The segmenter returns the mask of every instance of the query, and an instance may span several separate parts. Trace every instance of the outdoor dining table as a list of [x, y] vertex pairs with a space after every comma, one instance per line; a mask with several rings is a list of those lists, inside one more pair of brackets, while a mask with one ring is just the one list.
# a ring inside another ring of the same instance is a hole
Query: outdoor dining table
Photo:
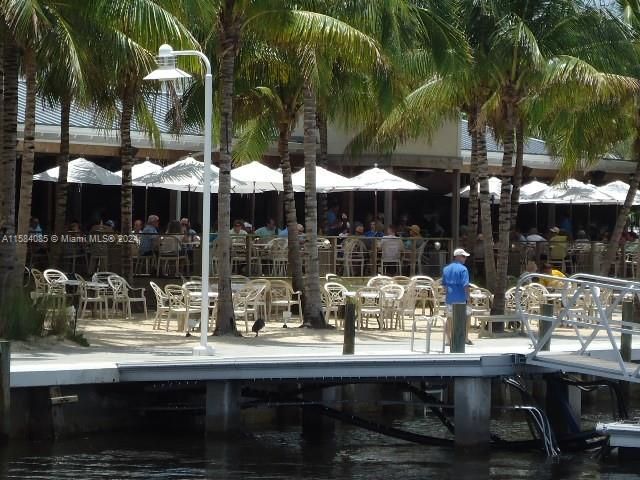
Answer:
[[[382, 300], [382, 306], [383, 314], [385, 314], [390, 310], [398, 306], [397, 302], [401, 299], [396, 295], [390, 292], [382, 292], [384, 297]], [[360, 294], [364, 298], [375, 298], [378, 296], [374, 293], [364, 292]], [[346, 291], [343, 296], [352, 298], [356, 297], [357, 291]], [[383, 329], [382, 324], [385, 322], [381, 322], [379, 325], [379, 329]], [[384, 321], [388, 318], [385, 316]], [[393, 320], [390, 317], [389, 320]]]

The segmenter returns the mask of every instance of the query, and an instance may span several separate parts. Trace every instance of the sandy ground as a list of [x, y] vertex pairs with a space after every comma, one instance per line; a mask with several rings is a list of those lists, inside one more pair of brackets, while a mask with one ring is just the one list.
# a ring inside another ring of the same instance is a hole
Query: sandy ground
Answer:
[[[106, 354], [111, 355], [125, 354], [186, 355], [200, 342], [199, 332], [193, 332], [192, 337], [186, 337], [184, 333], [176, 331], [176, 321], [171, 322], [170, 330], [166, 332], [164, 321], [161, 329], [153, 330], [153, 318], [145, 319], [143, 315], [137, 313], [131, 321], [118, 318], [101, 319], [89, 317], [78, 321], [78, 329], [89, 342], [90, 347], [84, 347], [68, 340], [52, 336], [31, 339], [26, 342], [12, 342], [12, 352], [17, 359], [44, 359], [54, 356], [59, 358], [69, 354]], [[317, 330], [299, 327], [294, 318], [286, 330], [280, 322], [268, 322], [257, 338], [252, 332], [244, 333], [244, 321], [238, 324], [243, 336], [209, 337], [209, 343], [213, 344], [219, 354], [229, 357], [279, 355], [340, 354], [342, 350], [343, 329], [327, 329]], [[376, 354], [380, 353], [413, 354], [409, 348], [411, 333], [407, 324], [405, 330], [382, 330], [375, 328], [357, 330], [356, 338], [356, 354]], [[527, 337], [510, 335], [497, 338], [478, 338], [479, 330], [471, 328], [470, 337], [474, 345], [465, 347], [468, 353], [526, 353], [531, 350], [531, 342]], [[579, 344], [572, 329], [559, 328], [552, 342], [552, 350], [578, 350]], [[437, 351], [442, 346], [442, 325], [438, 325], [432, 335], [432, 350]], [[424, 350], [425, 344], [424, 326], [419, 324], [416, 348]], [[596, 342], [607, 348], [608, 340], [601, 334]]]

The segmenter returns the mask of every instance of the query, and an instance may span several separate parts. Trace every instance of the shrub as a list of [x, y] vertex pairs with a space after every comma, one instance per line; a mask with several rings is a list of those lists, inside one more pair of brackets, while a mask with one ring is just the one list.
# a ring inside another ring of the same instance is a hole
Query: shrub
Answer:
[[41, 335], [43, 328], [45, 317], [44, 311], [34, 306], [31, 300], [27, 294], [21, 290], [17, 290], [6, 293], [0, 305], [0, 336], [10, 340], [24, 340], [33, 335]]

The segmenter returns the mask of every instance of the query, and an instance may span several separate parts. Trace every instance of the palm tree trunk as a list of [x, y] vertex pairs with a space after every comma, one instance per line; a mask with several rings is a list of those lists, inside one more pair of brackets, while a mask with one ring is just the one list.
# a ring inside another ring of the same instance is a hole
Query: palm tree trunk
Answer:
[[[492, 313], [503, 314], [505, 302], [504, 294], [506, 290], [510, 247], [511, 209], [511, 178], [513, 174], [514, 140], [515, 122], [514, 105], [508, 100], [505, 104], [505, 130], [503, 140], [503, 155], [501, 171], [501, 188], [499, 222], [499, 239], [497, 253], [497, 266], [496, 285], [493, 292], [494, 296]], [[502, 324], [497, 324], [498, 330], [502, 327]]]
[[300, 253], [300, 245], [297, 228], [297, 217], [295, 205], [295, 199], [292, 181], [292, 173], [288, 146], [291, 128], [288, 122], [284, 121], [279, 124], [279, 138], [278, 149], [280, 156], [280, 163], [283, 179], [284, 206], [286, 223], [288, 232], [288, 255], [289, 271], [291, 275], [293, 289], [297, 291], [303, 291], [302, 263]]
[[[120, 134], [121, 144], [120, 149], [122, 176], [121, 197], [121, 231], [125, 233], [129, 231], [132, 225], [132, 175], [131, 171], [133, 164], [133, 149], [131, 139], [131, 124], [134, 107], [134, 98], [136, 90], [134, 79], [130, 79], [126, 86], [121, 98], [122, 106], [122, 110], [120, 122]], [[120, 250], [121, 256], [121, 271], [122, 276], [131, 282], [133, 274], [131, 251], [128, 245], [123, 245]]]
[[638, 190], [640, 182], [640, 129], [636, 133], [636, 138], [634, 142], [634, 153], [636, 164], [636, 168], [629, 181], [630, 186], [623, 206], [619, 210], [615, 225], [608, 244], [601, 266], [601, 275], [606, 276], [610, 274], [611, 267], [616, 259], [616, 255], [618, 251], [620, 238], [627, 221], [630, 210]]
[[486, 126], [477, 121], [473, 127], [473, 133], [476, 137], [477, 147], [478, 175], [478, 179], [480, 186], [480, 221], [483, 234], [485, 280], [488, 289], [492, 291], [495, 287], [496, 279], [496, 271], [491, 213], [491, 208], [488, 177], [488, 162], [486, 144]]
[[[468, 217], [467, 224], [468, 228], [467, 241], [467, 248], [473, 248], [476, 242], [476, 238], [478, 231], [478, 212], [479, 208], [478, 201], [479, 197], [478, 186], [478, 145], [477, 136], [473, 134], [472, 127], [472, 121], [468, 120], [468, 129], [471, 140], [470, 176], [470, 187], [468, 205]], [[453, 192], [452, 194], [459, 194], [459, 192]]]
[[305, 250], [306, 269], [304, 279], [303, 302], [304, 324], [316, 328], [321, 328], [326, 326], [322, 310], [322, 304], [320, 292], [319, 271], [319, 263], [317, 237], [318, 216], [317, 207], [316, 182], [316, 101], [314, 92], [309, 85], [305, 85], [304, 92], [304, 154], [305, 176]]
[[513, 186], [511, 196], [511, 229], [514, 230], [517, 228], [517, 222], [520, 192], [523, 179], [523, 166], [524, 144], [524, 125], [522, 120], [520, 120], [516, 128], [516, 142], [515, 165], [513, 180]]
[[[319, 109], [317, 112], [317, 122], [319, 137], [320, 154], [318, 164], [325, 169], [328, 168], [328, 129], [326, 113]], [[327, 194], [322, 192], [319, 196], [318, 215], [318, 222], [321, 227], [323, 234], [327, 234], [328, 225], [327, 221], [328, 203]]]
[[2, 152], [0, 166], [0, 182], [2, 193], [0, 197], [0, 233], [9, 240], [0, 242], [0, 301], [9, 292], [20, 285], [22, 270], [17, 268], [16, 255], [16, 242], [12, 241], [12, 237], [16, 232], [15, 216], [16, 208], [16, 143], [18, 95], [18, 66], [17, 47], [11, 37], [5, 33], [3, 40], [3, 62], [4, 78], [2, 124], [3, 129], [2, 142]]
[[[215, 331], [213, 335], [239, 335], [236, 325], [232, 298], [231, 281], [232, 272], [231, 267], [230, 204], [232, 153], [233, 119], [233, 87], [235, 67], [235, 61], [239, 43], [239, 27], [234, 21], [234, 0], [225, 0], [221, 16], [220, 44], [222, 49], [220, 77], [221, 101], [221, 140], [219, 173], [218, 210], [217, 260], [218, 278], [218, 296]], [[209, 232], [203, 232], [203, 241], [208, 241]]]
[[[67, 203], [68, 181], [67, 182], [68, 170], [70, 141], [69, 137], [70, 123], [71, 96], [65, 96], [61, 99], [60, 148], [57, 163], [59, 170], [59, 177], [56, 186], [56, 201], [54, 226], [58, 236], [65, 233], [67, 217]], [[62, 250], [62, 242], [52, 244], [52, 257], [53, 261], [59, 260]]]
[[[18, 209], [18, 234], [27, 234], [31, 215], [33, 177], [35, 150], [35, 119], [36, 97], [36, 65], [35, 52], [30, 48], [25, 48], [23, 56], [23, 68], [25, 73], [26, 85], [25, 115], [21, 169], [20, 198]], [[17, 246], [17, 259], [19, 265], [26, 265], [27, 243], [19, 242]]]

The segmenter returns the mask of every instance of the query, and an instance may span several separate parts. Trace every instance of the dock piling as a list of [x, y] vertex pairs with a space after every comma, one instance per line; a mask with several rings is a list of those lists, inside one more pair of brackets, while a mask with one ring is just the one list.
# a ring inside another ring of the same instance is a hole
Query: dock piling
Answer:
[[456, 447], [479, 449], [488, 448], [490, 440], [491, 387], [491, 378], [456, 377], [454, 381], [454, 401], [455, 441]]
[[206, 384], [205, 429], [207, 434], [231, 434], [237, 432], [240, 428], [240, 402], [241, 392], [240, 383], [236, 381], [208, 381]]
[[0, 437], [4, 439], [8, 438], [10, 431], [10, 364], [11, 350], [9, 341], [0, 341]]
[[351, 296], [347, 296], [345, 304], [344, 333], [343, 348], [343, 355], [350, 355], [354, 354], [355, 344], [356, 317], [355, 308], [355, 298]]

